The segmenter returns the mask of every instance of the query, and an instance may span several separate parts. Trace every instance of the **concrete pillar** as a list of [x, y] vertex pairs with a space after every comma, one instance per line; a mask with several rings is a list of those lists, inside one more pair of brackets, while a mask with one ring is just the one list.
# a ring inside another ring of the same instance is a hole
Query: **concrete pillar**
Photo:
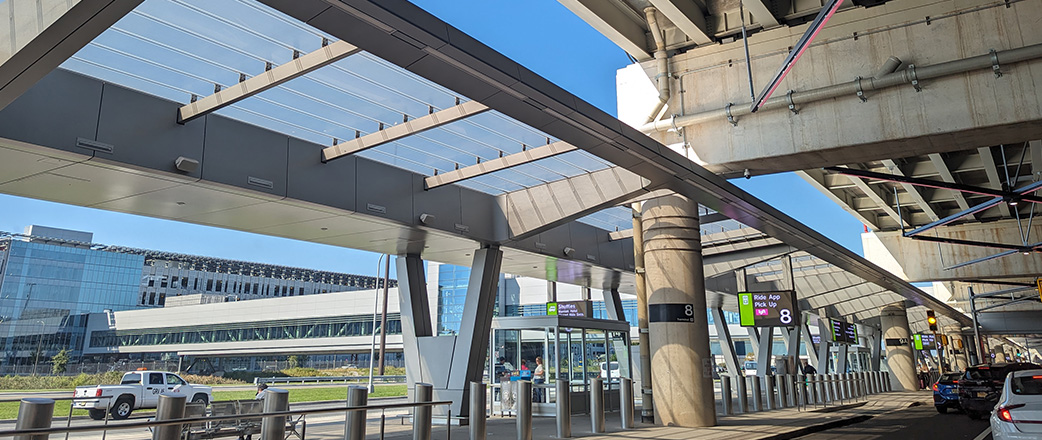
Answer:
[[918, 384], [914, 360], [910, 343], [910, 332], [905, 307], [901, 302], [882, 307], [880, 315], [884, 341], [893, 340], [909, 341], [895, 346], [888, 343], [886, 347], [887, 351], [886, 355], [887, 365], [891, 373], [890, 380], [894, 389], [914, 391], [918, 388]]
[[671, 195], [644, 202], [642, 217], [646, 286], [649, 308], [649, 346], [652, 358], [652, 373], [655, 419], [658, 424], [691, 427], [715, 426], [716, 422], [714, 391], [712, 379], [713, 357], [710, 351], [702, 257], [697, 203], [678, 195]]
[[[944, 329], [948, 336], [949, 346], [947, 347], [952, 356], [948, 359], [954, 371], [961, 372], [965, 370], [969, 364], [968, 350], [970, 349], [963, 341], [962, 329], [958, 325]], [[962, 344], [960, 349], [960, 343]]]

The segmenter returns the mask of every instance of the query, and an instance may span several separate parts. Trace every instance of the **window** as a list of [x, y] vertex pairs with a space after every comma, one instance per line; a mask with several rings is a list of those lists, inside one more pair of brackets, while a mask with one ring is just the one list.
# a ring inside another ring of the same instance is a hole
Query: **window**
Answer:
[[163, 377], [163, 373], [149, 373], [149, 385], [162, 385], [164, 382]]
[[210, 279], [208, 281], [207, 279], [206, 291], [212, 291], [213, 289], [213, 281], [215, 280]]
[[128, 373], [123, 376], [121, 383], [123, 385], [132, 384], [136, 384], [140, 383], [141, 379], [141, 375], [138, 373]]
[[216, 283], [216, 291], [218, 292], [222, 292], [223, 281], [221, 280], [217, 280]]
[[169, 385], [184, 385], [185, 383], [183, 379], [182, 379], [178, 376], [174, 374], [166, 374], [166, 380], [167, 378], [166, 384]]

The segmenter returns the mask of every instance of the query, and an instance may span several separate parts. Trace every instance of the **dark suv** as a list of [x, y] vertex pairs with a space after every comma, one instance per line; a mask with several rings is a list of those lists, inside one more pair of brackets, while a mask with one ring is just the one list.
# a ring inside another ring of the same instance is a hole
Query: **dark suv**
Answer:
[[1032, 363], [1011, 363], [1003, 364], [979, 365], [967, 368], [963, 376], [958, 382], [959, 390], [959, 403], [965, 413], [972, 419], [979, 419], [990, 413], [998, 401], [1006, 376], [1009, 372], [1031, 369], [1038, 369], [1042, 367]]

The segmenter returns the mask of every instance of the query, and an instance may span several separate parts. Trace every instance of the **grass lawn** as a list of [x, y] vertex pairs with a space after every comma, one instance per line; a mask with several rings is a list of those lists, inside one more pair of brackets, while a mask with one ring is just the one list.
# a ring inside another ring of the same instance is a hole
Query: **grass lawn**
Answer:
[[[337, 387], [315, 387], [290, 389], [290, 402], [299, 402], [345, 400], [347, 393], [347, 385]], [[400, 384], [398, 385], [377, 385], [374, 393], [369, 395], [370, 398], [379, 397], [397, 397], [406, 395], [406, 385]], [[213, 395], [215, 401], [228, 400], [253, 399], [256, 391], [224, 391], [214, 390]], [[17, 418], [19, 402], [0, 402], [0, 420], [12, 420]], [[55, 401], [55, 417], [67, 417], [69, 409], [69, 401]], [[72, 416], [87, 416], [87, 410], [75, 410]]]

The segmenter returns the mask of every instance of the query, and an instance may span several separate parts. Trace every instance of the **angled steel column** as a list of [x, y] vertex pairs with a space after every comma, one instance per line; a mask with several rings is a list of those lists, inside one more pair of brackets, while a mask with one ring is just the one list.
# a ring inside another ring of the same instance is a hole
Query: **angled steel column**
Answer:
[[[436, 400], [453, 400], [452, 413], [464, 418], [469, 416], [469, 408], [463, 403], [469, 401], [469, 382], [481, 382], [483, 374], [483, 365], [488, 348], [496, 293], [497, 292], [503, 253], [498, 246], [490, 246], [485, 248], [475, 251], [465, 301], [461, 326], [456, 338], [447, 386], [448, 395], [435, 391]], [[436, 356], [444, 356], [443, 352]]]
[[656, 423], [689, 427], [712, 426], [716, 424], [715, 400], [712, 375], [714, 366], [709, 344], [704, 277], [697, 203], [679, 195], [671, 195], [643, 202], [643, 238], [649, 310], [649, 322]]
[[829, 374], [828, 361], [829, 349], [831, 344], [830, 341], [831, 329], [826, 319], [820, 316], [818, 319], [819, 337], [820, 342], [819, 342], [817, 355], [818, 363], [818, 373], [824, 375]]
[[716, 330], [717, 336], [729, 375], [737, 380], [744, 378], [741, 373], [736, 353], [728, 326], [724, 318], [723, 312], [720, 307], [714, 307], [710, 309]]
[[756, 375], [760, 377], [766, 376], [768, 371], [770, 371], [770, 366], [773, 350], [773, 345], [774, 327], [764, 327], [759, 336], [759, 347], [756, 354], [757, 366]]
[[867, 337], [870, 345], [870, 370], [874, 372], [876, 371], [880, 371], [881, 365], [881, 357], [882, 347], [881, 332], [877, 329], [873, 329], [873, 333]]
[[786, 337], [787, 353], [792, 363], [791, 367], [796, 371], [789, 371], [788, 374], [796, 375], [800, 367], [799, 355], [800, 349], [800, 338], [803, 326], [802, 325], [798, 325], [788, 330]]
[[424, 381], [421, 372], [421, 359], [422, 355], [419, 346], [419, 339], [433, 336], [423, 263], [418, 255], [404, 255], [398, 257], [396, 261], [399, 286], [399, 297], [403, 347], [406, 369], [408, 396], [412, 398], [415, 384]]
[[[804, 313], [802, 315], [800, 336], [803, 342], [804, 351], [807, 355], [809, 364], [817, 370], [819, 366], [815, 344], [813, 342], [813, 336], [809, 330], [809, 322], [812, 315]], [[820, 334], [818, 338], [822, 338]]]

